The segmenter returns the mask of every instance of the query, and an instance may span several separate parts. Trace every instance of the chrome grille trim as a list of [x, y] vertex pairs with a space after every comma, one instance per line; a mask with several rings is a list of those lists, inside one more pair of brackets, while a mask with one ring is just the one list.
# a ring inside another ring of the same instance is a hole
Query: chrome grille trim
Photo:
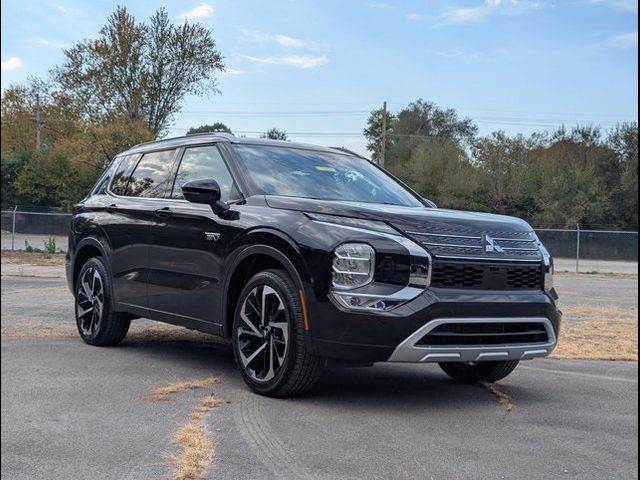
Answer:
[[[433, 320], [418, 329], [397, 346], [387, 361], [392, 362], [443, 362], [447, 361], [462, 362], [469, 362], [495, 360], [525, 360], [549, 355], [556, 346], [557, 340], [553, 326], [549, 319], [544, 317], [494, 318], [485, 318], [473, 317], [471, 318], [442, 318]], [[522, 344], [518, 343], [502, 345], [443, 346], [428, 346], [419, 344], [420, 340], [432, 330], [443, 324], [468, 323], [520, 323], [542, 323], [547, 331], [548, 342]]]

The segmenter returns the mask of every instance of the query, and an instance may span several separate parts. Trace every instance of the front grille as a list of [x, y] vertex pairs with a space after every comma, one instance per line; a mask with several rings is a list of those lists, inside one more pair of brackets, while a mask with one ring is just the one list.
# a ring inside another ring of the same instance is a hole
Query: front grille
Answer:
[[520, 265], [486, 264], [451, 262], [445, 262], [436, 260], [433, 265], [431, 286], [438, 288], [450, 288], [496, 290], [542, 289], [544, 276], [541, 265]]
[[518, 322], [510, 323], [449, 323], [438, 326], [425, 335], [416, 345], [431, 346], [471, 346], [494, 345], [512, 345], [545, 343], [549, 341], [547, 330], [542, 323], [534, 322]]
[[397, 223], [396, 226], [429, 250], [434, 257], [481, 258], [520, 261], [518, 260], [533, 261], [542, 259], [535, 234], [531, 231], [512, 231], [457, 229], [450, 226], [421, 226], [409, 223]]

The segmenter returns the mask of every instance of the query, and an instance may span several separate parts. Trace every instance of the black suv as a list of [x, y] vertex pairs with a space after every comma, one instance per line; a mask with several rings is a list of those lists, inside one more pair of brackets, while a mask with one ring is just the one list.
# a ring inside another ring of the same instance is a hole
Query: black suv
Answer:
[[117, 156], [89, 194], [74, 210], [67, 261], [67, 280], [74, 295], [77, 326], [83, 341], [93, 345], [115, 345], [125, 337], [131, 320], [141, 316], [230, 338], [243, 379], [257, 393], [273, 396], [289, 395], [309, 390], [325, 365], [370, 365], [376, 362], [437, 362], [448, 375], [461, 382], [498, 381], [513, 371], [519, 361], [548, 355], [556, 345], [561, 319], [554, 288], [552, 259], [527, 223], [512, 217], [439, 209], [375, 164], [348, 151], [284, 142], [236, 138], [227, 134], [209, 133], [141, 144]]

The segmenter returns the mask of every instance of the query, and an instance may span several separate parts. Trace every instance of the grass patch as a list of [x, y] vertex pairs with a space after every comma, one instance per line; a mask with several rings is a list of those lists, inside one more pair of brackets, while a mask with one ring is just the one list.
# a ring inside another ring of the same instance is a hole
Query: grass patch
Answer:
[[487, 390], [497, 401], [504, 409], [508, 413], [512, 413], [516, 408], [511, 397], [499, 388], [497, 384], [485, 382], [481, 382], [482, 386], [487, 389]]
[[615, 307], [596, 307], [574, 306], [563, 309], [564, 319], [558, 346], [550, 358], [562, 359], [597, 360], [617, 360], [638, 361], [638, 310], [625, 310]]
[[[175, 457], [175, 463], [174, 478], [177, 480], [195, 480], [203, 478], [204, 473], [213, 460], [214, 454], [214, 444], [212, 440], [206, 436], [203, 423], [203, 419], [206, 413], [219, 406], [224, 402], [210, 395], [201, 402], [198, 407], [192, 411], [188, 418], [188, 422], [180, 428], [174, 438], [174, 443], [182, 447], [182, 452]], [[212, 379], [205, 379], [209, 381]]]
[[214, 377], [204, 378], [206, 379], [197, 380], [183, 381], [161, 387], [156, 388], [144, 398], [149, 401], [165, 401], [175, 394], [187, 391], [207, 388], [211, 388], [219, 383], [218, 379]]
[[53, 253], [31, 252], [13, 250], [1, 250], [0, 255], [1, 263], [14, 264], [25, 264], [39, 266], [62, 266], [65, 262], [65, 253]]
[[585, 276], [605, 278], [614, 278], [634, 280], [638, 280], [638, 274], [632, 273], [624, 273], [608, 272], [594, 271], [580, 272], [578, 273], [574, 271], [566, 270], [558, 271], [556, 270], [555, 274], [562, 276]]

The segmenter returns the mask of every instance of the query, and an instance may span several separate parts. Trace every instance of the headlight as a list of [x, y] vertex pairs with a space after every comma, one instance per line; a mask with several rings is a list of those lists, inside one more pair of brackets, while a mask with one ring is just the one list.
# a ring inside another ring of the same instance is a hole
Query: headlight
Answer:
[[374, 277], [375, 251], [370, 245], [362, 243], [345, 243], [337, 247], [334, 252], [333, 267], [333, 287], [340, 289], [348, 289], [357, 288], [371, 283]]

